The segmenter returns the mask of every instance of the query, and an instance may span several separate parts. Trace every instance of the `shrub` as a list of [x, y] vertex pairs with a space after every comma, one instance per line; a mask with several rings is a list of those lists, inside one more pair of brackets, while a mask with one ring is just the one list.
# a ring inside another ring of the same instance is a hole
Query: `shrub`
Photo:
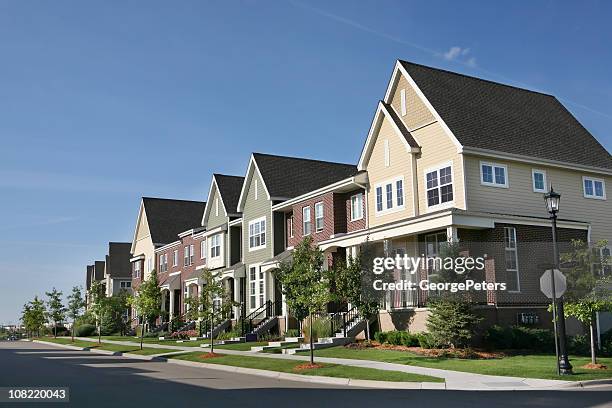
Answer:
[[464, 347], [470, 344], [472, 338], [475, 332], [475, 326], [481, 319], [473, 313], [471, 304], [465, 300], [458, 297], [444, 297], [432, 302], [432, 311], [427, 323], [427, 328], [436, 347]]
[[197, 330], [187, 330], [185, 331], [179, 331], [173, 332], [170, 336], [171, 338], [179, 340], [187, 340], [191, 337], [197, 337], [199, 334]]
[[286, 337], [284, 338], [291, 337], [300, 337], [300, 334], [298, 329], [290, 329], [286, 331], [284, 335]]
[[503, 327], [495, 325], [490, 327], [486, 332], [484, 338], [485, 343], [488, 347], [499, 350], [508, 349], [522, 349], [538, 351], [549, 351], [554, 348], [554, 336], [551, 330], [544, 329], [530, 328], [522, 326]]
[[383, 344], [387, 342], [387, 336], [388, 332], [376, 332], [374, 336], [374, 340], [381, 344]]
[[76, 327], [75, 330], [75, 335], [79, 337], [85, 337], [93, 335], [96, 331], [96, 327], [94, 325], [90, 324], [83, 324], [81, 325]]
[[567, 346], [569, 354], [584, 355], [590, 355], [590, 337], [586, 335], [576, 335], [567, 338], [568, 342]]
[[436, 343], [434, 339], [430, 333], [423, 332], [421, 333], [417, 333], [416, 335], [418, 342], [419, 346], [424, 349], [429, 349], [434, 348], [436, 347]]
[[381, 344], [386, 343], [393, 345], [403, 346], [410, 347], [415, 347], [419, 346], [419, 340], [417, 335], [412, 334], [407, 331], [389, 331], [387, 332], [377, 332], [374, 337], [375, 340]]
[[217, 337], [217, 339], [222, 340], [228, 340], [236, 337], [240, 337], [241, 336], [241, 332], [239, 328], [239, 326], [237, 326], [237, 327], [229, 331], [224, 332], [220, 333]]
[[[331, 324], [331, 320], [327, 317], [316, 317], [312, 319], [313, 334], [314, 342], [321, 338], [328, 337], [332, 336]], [[310, 342], [310, 327], [311, 319], [304, 319], [304, 323], [302, 328], [302, 332], [306, 342]]]

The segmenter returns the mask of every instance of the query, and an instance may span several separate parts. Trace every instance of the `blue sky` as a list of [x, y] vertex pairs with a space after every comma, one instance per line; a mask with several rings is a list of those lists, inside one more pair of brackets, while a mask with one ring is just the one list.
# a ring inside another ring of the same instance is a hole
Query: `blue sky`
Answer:
[[395, 59], [400, 58], [555, 94], [608, 149], [612, 151], [612, 30], [609, 25], [612, 3], [602, 1], [572, 2], [553, 1], [517, 2], [377, 2], [149, 1], [70, 2], [2, 1], [0, 9], [0, 322], [17, 321], [22, 303], [55, 285], [67, 293], [74, 284], [83, 284], [85, 264], [104, 257], [108, 241], [131, 241], [141, 195], [204, 200], [212, 172], [243, 175], [251, 151], [300, 156], [356, 163], [378, 99], [382, 99]]

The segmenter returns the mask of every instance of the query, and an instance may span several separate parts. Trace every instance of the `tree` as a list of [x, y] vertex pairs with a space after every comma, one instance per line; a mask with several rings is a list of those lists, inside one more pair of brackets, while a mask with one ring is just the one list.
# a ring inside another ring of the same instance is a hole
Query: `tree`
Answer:
[[54, 324], [54, 337], [57, 337], [57, 327], [58, 323], [62, 323], [65, 319], [67, 308], [63, 305], [62, 300], [63, 293], [59, 291], [54, 287], [51, 292], [46, 292], [48, 309], [49, 318], [50, 317]]
[[598, 242], [592, 247], [580, 240], [572, 240], [569, 251], [561, 255], [561, 263], [565, 266], [564, 270], [568, 287], [564, 296], [565, 300], [564, 311], [565, 316], [572, 316], [589, 328], [591, 356], [592, 364], [597, 364], [596, 353], [596, 316], [597, 312], [612, 311], [612, 281], [597, 270], [609, 260], [603, 258], [601, 249], [607, 246], [607, 241]]
[[40, 330], [44, 325], [47, 321], [47, 314], [44, 302], [36, 296], [33, 300], [25, 304], [22, 313], [21, 319], [23, 323], [30, 335], [36, 331], [38, 336], [40, 336]]
[[313, 314], [322, 311], [331, 298], [329, 288], [329, 282], [323, 270], [323, 252], [312, 243], [312, 238], [308, 236], [301, 241], [294, 249], [291, 263], [282, 263], [276, 275], [282, 286], [282, 290], [288, 306], [291, 310], [300, 310], [307, 311], [310, 321], [310, 363], [314, 364], [313, 336], [312, 329]]
[[136, 311], [142, 320], [141, 325], [140, 348], [143, 349], [143, 341], [145, 329], [145, 325], [155, 320], [161, 313], [161, 304], [162, 306], [161, 292], [158, 286], [158, 282], [156, 270], [155, 269], [151, 271], [149, 278], [143, 281], [136, 292], [129, 298], [129, 302]]
[[76, 321], [81, 315], [81, 311], [85, 308], [86, 304], [84, 299], [82, 295], [81, 286], [74, 286], [72, 289], [72, 293], [67, 297], [68, 301], [68, 305], [67, 312], [68, 317], [72, 319], [72, 342], [74, 342], [75, 329]]
[[89, 292], [90, 304], [90, 308], [91, 312], [95, 318], [98, 335], [98, 343], [101, 344], [101, 327], [103, 314], [104, 314], [106, 298], [105, 293], [104, 286], [101, 281], [92, 281]]
[[201, 325], [209, 324], [211, 349], [212, 354], [214, 351], [214, 344], [213, 331], [214, 327], [229, 315], [232, 307], [239, 304], [233, 301], [230, 295], [226, 290], [221, 280], [215, 277], [211, 271], [207, 268], [203, 269], [200, 277], [202, 284], [197, 296], [190, 296], [185, 299], [185, 303], [187, 311], [185, 315], [188, 320], [199, 320]]
[[370, 333], [369, 322], [378, 312], [380, 308], [381, 294], [374, 291], [373, 286], [372, 258], [373, 250], [370, 243], [367, 242], [361, 246], [359, 255], [354, 258], [350, 256], [347, 263], [340, 261], [334, 270], [333, 277], [335, 285], [335, 291], [334, 296], [337, 300], [349, 303], [358, 310], [361, 317], [366, 320], [366, 337], [368, 341], [371, 339]]
[[430, 305], [431, 309], [431, 313], [427, 321], [426, 326], [430, 334], [435, 345], [439, 347], [464, 347], [468, 345], [474, 334], [476, 326], [482, 319], [474, 314], [470, 302], [457, 295], [450, 295], [440, 297], [431, 301]]
[[116, 333], [124, 334], [126, 327], [124, 319], [126, 311], [129, 307], [128, 300], [129, 295], [123, 288], [119, 293], [110, 297], [107, 297], [103, 303], [103, 309], [101, 325], [101, 330], [103, 335], [108, 335]]

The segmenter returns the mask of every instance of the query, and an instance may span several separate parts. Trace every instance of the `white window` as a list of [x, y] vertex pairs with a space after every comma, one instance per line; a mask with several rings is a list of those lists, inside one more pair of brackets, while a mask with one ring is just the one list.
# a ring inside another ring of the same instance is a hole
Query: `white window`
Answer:
[[[429, 258], [435, 258], [440, 257], [443, 250], [448, 244], [448, 238], [446, 232], [439, 232], [425, 236], [426, 256]], [[440, 271], [441, 265], [435, 262], [427, 262], [426, 267], [428, 272], [428, 276], [435, 275]]]
[[249, 250], [253, 250], [263, 248], [266, 246], [266, 219], [267, 218], [263, 217], [249, 222]]
[[178, 250], [174, 250], [173, 257], [173, 267], [179, 266], [178, 265], [178, 261], [179, 257], [178, 254]]
[[386, 212], [399, 210], [404, 208], [404, 198], [403, 177], [399, 177], [382, 183], [376, 187], [376, 213]]
[[153, 269], [153, 263], [154, 259], [150, 258], [148, 259], [147, 260], [147, 265], [146, 263], [147, 268], [146, 272], [151, 272]]
[[206, 258], [207, 250], [206, 240], [205, 239], [201, 241], [200, 245], [200, 249], [201, 259], [205, 259]]
[[390, 153], [389, 142], [386, 138], [384, 141], [384, 161], [385, 167], [389, 167], [390, 165]]
[[307, 207], [303, 207], [302, 211], [303, 213], [303, 236], [308, 236], [311, 232], [311, 223], [310, 212], [310, 208], [308, 205]]
[[481, 162], [480, 165], [481, 180], [481, 184], [489, 186], [497, 187], [501, 187], [508, 188], [507, 166], [506, 165], [491, 163]]
[[532, 175], [533, 191], [536, 192], [546, 192], [546, 172], [543, 170], [532, 169]]
[[192, 265], [194, 260], [195, 250], [194, 244], [190, 244], [192, 245], [189, 245], [189, 265]]
[[190, 248], [189, 246], [185, 246], [184, 249], [184, 266], [188, 266], [191, 265], [190, 260]]
[[134, 263], [134, 277], [136, 278], [140, 278], [141, 272], [141, 263], [139, 260]]
[[407, 113], [406, 94], [406, 90], [405, 89], [401, 89], [400, 93], [401, 101], [401, 112], [402, 116], [405, 116]]
[[376, 211], [378, 212], [382, 212], [383, 210], [383, 199], [382, 188], [383, 187], [379, 186], [377, 187], [376, 188]]
[[293, 223], [294, 219], [293, 215], [291, 215], [288, 220], [289, 237], [294, 237], [294, 230]]
[[452, 203], [454, 198], [453, 191], [452, 165], [446, 165], [440, 168], [428, 171], [425, 176], [425, 180], [427, 195], [427, 204], [429, 208], [448, 203], [448, 204]]
[[160, 272], [164, 272], [168, 271], [168, 267], [167, 254], [161, 254], [159, 257], [159, 264]]
[[254, 199], [257, 200], [258, 198], [258, 182], [256, 178], [254, 181]]
[[265, 286], [264, 273], [260, 268], [258, 276], [259, 280], [259, 306], [261, 306], [264, 304]]
[[605, 182], [603, 179], [599, 179], [590, 177], [583, 177], [583, 190], [585, 198], [602, 199], [602, 200], [606, 199]]
[[601, 274], [606, 276], [610, 276], [612, 273], [612, 256], [610, 247], [605, 247], [601, 248], [601, 259], [602, 267]]
[[131, 288], [131, 282], [129, 281], [121, 281], [120, 284], [120, 288], [124, 289]]
[[361, 193], [351, 196], [351, 221], [354, 221], [359, 220], [363, 218], [363, 195], [364, 194]]
[[[261, 290], [261, 283], [258, 282], [262, 272], [258, 273], [258, 267], [253, 266], [249, 268], [249, 293], [250, 309], [256, 309], [258, 306], [258, 301], [263, 294], [263, 293], [258, 297], [258, 290], [262, 291]], [[263, 302], [259, 302], [260, 307]]]
[[319, 232], [323, 230], [324, 226], [324, 207], [322, 202], [320, 202], [315, 204], [315, 224], [316, 232]]
[[512, 227], [505, 227], [504, 230], [505, 254], [505, 262], [507, 275], [507, 282], [506, 282], [508, 291], [520, 291], [520, 287], [518, 263], [516, 228]]
[[215, 258], [220, 256], [221, 242], [221, 234], [217, 234], [210, 237], [210, 246], [211, 258]]
[[219, 216], [219, 200], [217, 197], [215, 200], [215, 216]]

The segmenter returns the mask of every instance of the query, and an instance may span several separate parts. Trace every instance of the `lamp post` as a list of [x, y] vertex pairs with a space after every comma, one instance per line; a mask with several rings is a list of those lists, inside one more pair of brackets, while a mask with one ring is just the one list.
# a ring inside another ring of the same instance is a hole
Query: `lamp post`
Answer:
[[550, 191], [543, 196], [549, 213], [552, 224], [553, 262], [552, 284], [553, 298], [553, 316], [558, 333], [558, 373], [562, 375], [568, 375], [572, 374], [572, 366], [569, 361], [566, 344], [566, 334], [563, 302], [563, 298], [556, 299], [554, 276], [554, 271], [559, 268], [559, 256], [557, 240], [557, 227], [556, 222], [559, 209], [561, 195], [553, 190], [552, 185]]

